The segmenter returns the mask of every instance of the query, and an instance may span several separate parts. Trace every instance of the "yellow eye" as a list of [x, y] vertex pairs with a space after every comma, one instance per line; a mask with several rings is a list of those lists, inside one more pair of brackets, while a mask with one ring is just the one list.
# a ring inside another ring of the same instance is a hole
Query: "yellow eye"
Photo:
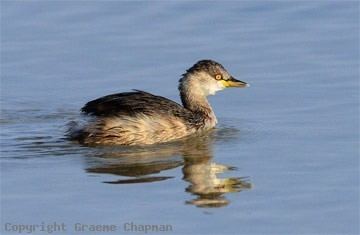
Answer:
[[217, 80], [221, 80], [222, 79], [222, 75], [218, 74], [215, 76], [216, 81]]

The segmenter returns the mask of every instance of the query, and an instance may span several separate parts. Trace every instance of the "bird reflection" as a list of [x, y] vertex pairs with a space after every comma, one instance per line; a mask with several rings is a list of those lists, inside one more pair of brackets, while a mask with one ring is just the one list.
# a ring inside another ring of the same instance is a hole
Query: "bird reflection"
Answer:
[[231, 166], [215, 163], [213, 159], [213, 155], [212, 146], [215, 141], [226, 141], [235, 130], [231, 129], [220, 129], [197, 135], [177, 142], [146, 147], [113, 147], [97, 149], [92, 158], [89, 158], [87, 164], [90, 165], [86, 170], [91, 173], [113, 174], [127, 177], [112, 181], [103, 182], [110, 184], [120, 184], [147, 183], [171, 179], [173, 176], [162, 175], [168, 170], [182, 166], [183, 180], [189, 183], [185, 191], [195, 196], [192, 200], [186, 201], [186, 204], [192, 204], [198, 207], [220, 207], [228, 205], [229, 201], [225, 196], [226, 193], [239, 192], [242, 190], [251, 188], [251, 184], [246, 177], [236, 177], [220, 178], [219, 174], [229, 171], [236, 170], [236, 168]]

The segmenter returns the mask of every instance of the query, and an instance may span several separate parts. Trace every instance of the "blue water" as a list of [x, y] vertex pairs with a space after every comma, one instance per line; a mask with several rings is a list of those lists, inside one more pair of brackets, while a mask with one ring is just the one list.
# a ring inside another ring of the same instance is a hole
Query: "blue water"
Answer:
[[[115, 1], [1, 1], [1, 234], [16, 234], [6, 229], [6, 224], [66, 223], [67, 234], [72, 234], [74, 223], [93, 224], [113, 224], [119, 226], [118, 232], [105, 234], [142, 234], [122, 231], [123, 223], [132, 222], [138, 224], [170, 224], [173, 229], [172, 234], [359, 234], [359, 3], [355, 1], [171, 1], [136, 2]], [[251, 84], [249, 89], [229, 89], [209, 98], [220, 122], [215, 131], [194, 140], [145, 148], [115, 148], [85, 147], [63, 139], [68, 121], [80, 119], [79, 109], [89, 100], [108, 94], [136, 89], [146, 90], [178, 101], [177, 82], [183, 72], [198, 60], [207, 58], [213, 59], [221, 63], [236, 77]], [[35, 234], [47, 234], [36, 230]]]

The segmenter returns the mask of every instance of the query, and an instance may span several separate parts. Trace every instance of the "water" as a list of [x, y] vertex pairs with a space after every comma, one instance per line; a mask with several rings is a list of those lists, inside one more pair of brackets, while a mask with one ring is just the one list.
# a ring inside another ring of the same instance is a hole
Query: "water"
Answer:
[[[66, 223], [68, 234], [89, 234], [74, 232], [73, 224], [113, 224], [119, 226], [116, 232], [103, 234], [142, 234], [123, 231], [123, 223], [148, 224], [170, 224], [174, 230], [168, 234], [359, 234], [359, 121], [359, 3], [355, 1], [305, 1], [297, 2], [241, 1], [212, 2], [203, 1], [143, 2], [89, 1], [1, 1], [1, 200], [2, 234], [15, 234], [6, 230], [5, 224], [35, 224]], [[221, 92], [209, 99], [219, 119], [219, 127], [213, 132], [193, 140], [144, 148], [93, 148], [80, 146], [64, 139], [65, 123], [79, 118], [79, 109], [89, 100], [111, 93], [126, 91], [135, 88], [162, 95], [178, 101], [177, 80], [186, 69], [198, 60], [208, 58], [219, 61], [236, 77], [251, 84], [249, 89], [232, 89]], [[35, 234], [47, 234], [36, 230]]]

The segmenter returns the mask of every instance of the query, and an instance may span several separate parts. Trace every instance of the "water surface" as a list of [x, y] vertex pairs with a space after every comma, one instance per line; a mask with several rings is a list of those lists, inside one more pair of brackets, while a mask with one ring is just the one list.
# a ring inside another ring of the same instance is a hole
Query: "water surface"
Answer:
[[[359, 4], [355, 1], [303, 1], [299, 2], [241, 1], [128, 2], [72, 1], [2, 1], [1, 6], [1, 198], [2, 234], [13, 234], [4, 230], [4, 223], [21, 224], [66, 223], [70, 234], [74, 223], [122, 225], [127, 222], [139, 224], [169, 224], [173, 226], [172, 234], [359, 234], [359, 206], [359, 79]], [[219, 126], [212, 132], [194, 139], [144, 148], [104, 147], [85, 147], [64, 139], [65, 124], [79, 118], [79, 109], [89, 100], [111, 93], [127, 91], [134, 88], [149, 91], [178, 101], [177, 82], [183, 72], [198, 60], [205, 58], [214, 59], [223, 64], [234, 76], [251, 84], [251, 88], [226, 90], [209, 99], [219, 119]], [[115, 234], [126, 233], [120, 230]]]

